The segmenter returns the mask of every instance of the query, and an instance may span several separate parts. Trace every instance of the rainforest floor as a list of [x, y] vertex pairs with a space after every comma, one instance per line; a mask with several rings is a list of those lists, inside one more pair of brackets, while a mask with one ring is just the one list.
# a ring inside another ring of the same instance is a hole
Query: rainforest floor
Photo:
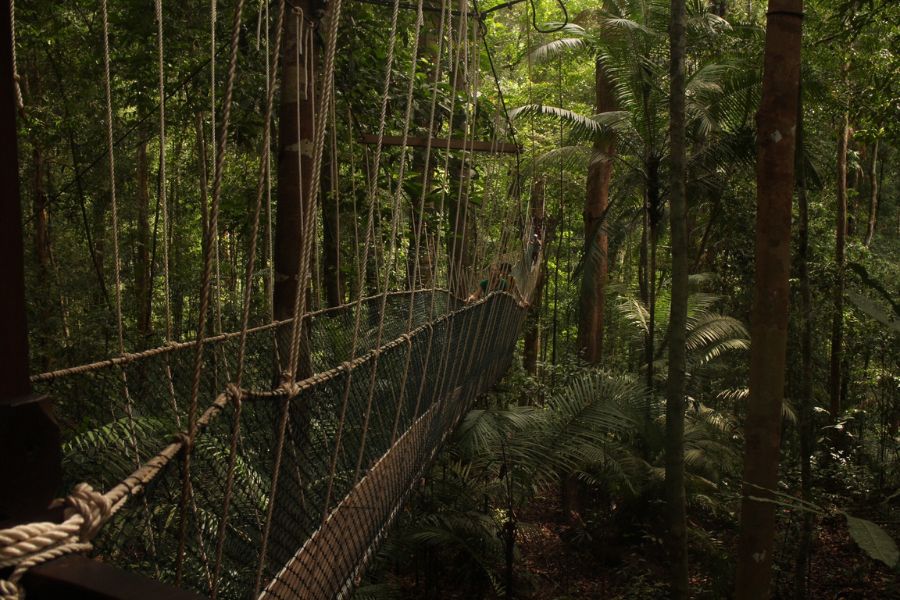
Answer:
[[[660, 534], [647, 531], [655, 524], [653, 519], [642, 524], [634, 522], [638, 532], [627, 537], [617, 533], [621, 526], [608, 528], [609, 534], [588, 534], [588, 530], [603, 531], [602, 525], [569, 518], [560, 511], [558, 497], [540, 497], [520, 515], [518, 546], [520, 557], [517, 573], [520, 597], [535, 600], [597, 599], [620, 600], [667, 598], [665, 554]], [[810, 600], [900, 600], [900, 576], [863, 553], [851, 539], [843, 516], [835, 515], [819, 519], [814, 535], [808, 582]], [[695, 520], [691, 523], [695, 532], [691, 540], [691, 585], [695, 598], [716, 599], [729, 597], [733, 578], [729, 557], [736, 542], [737, 530], [732, 526], [712, 520], [701, 523]], [[793, 551], [798, 524], [786, 517], [776, 546], [775, 587], [772, 598], [785, 599], [794, 598]], [[895, 520], [900, 512], [896, 507], [886, 509], [882, 506], [857, 515], [877, 521], [893, 536], [900, 532], [900, 522]], [[700, 527], [706, 533], [696, 534]]]

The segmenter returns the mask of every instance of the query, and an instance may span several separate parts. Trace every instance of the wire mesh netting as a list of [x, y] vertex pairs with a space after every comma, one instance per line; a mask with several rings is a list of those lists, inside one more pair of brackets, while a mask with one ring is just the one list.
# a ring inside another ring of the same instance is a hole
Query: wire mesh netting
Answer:
[[[359, 306], [360, 329], [354, 353], [355, 304], [310, 314], [305, 321], [304, 360], [311, 374], [292, 396], [271, 393], [282, 369], [279, 350], [290, 333], [290, 322], [255, 328], [248, 335], [242, 388], [249, 390], [240, 404], [221, 402], [221, 412], [194, 440], [187, 479], [183, 457], [173, 460], [105, 525], [95, 542], [95, 553], [107, 562], [203, 593], [221, 597], [330, 598], [347, 594], [378, 539], [448, 432], [475, 396], [492, 385], [509, 364], [524, 312], [509, 294], [494, 293], [481, 302], [457, 308], [445, 291], [398, 292], [365, 300]], [[110, 361], [35, 378], [36, 386], [55, 397], [64, 438], [65, 489], [83, 480], [98, 489], [110, 489], [155, 455], [186, 427], [196, 345], [181, 343], [116, 362]], [[215, 337], [204, 344], [200, 411], [206, 409], [234, 378], [238, 335]], [[232, 439], [236, 440], [232, 492], [226, 494]]]

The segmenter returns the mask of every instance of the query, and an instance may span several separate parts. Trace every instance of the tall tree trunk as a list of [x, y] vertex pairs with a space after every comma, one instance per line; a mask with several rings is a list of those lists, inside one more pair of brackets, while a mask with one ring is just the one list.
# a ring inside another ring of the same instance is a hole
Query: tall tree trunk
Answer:
[[[301, 17], [295, 13], [284, 20], [284, 43], [279, 118], [277, 207], [274, 246], [274, 319], [279, 320], [293, 318], [298, 284], [302, 275], [299, 271], [302, 248], [306, 242], [303, 238], [303, 221], [308, 211], [315, 210], [315, 200], [310, 197], [314, 128], [314, 112], [312, 88], [315, 82], [315, 52], [305, 41], [309, 31], [309, 23], [301, 23]], [[281, 363], [283, 369], [287, 369], [287, 346], [280, 343]], [[312, 15], [309, 0], [298, 2], [303, 15]], [[309, 370], [302, 358], [298, 369], [301, 375]]]
[[688, 237], [686, 185], [687, 172], [685, 130], [685, 0], [671, 0], [670, 21], [670, 93], [669, 102], [670, 124], [670, 213], [672, 280], [668, 341], [669, 349], [666, 397], [665, 492], [667, 507], [669, 561], [671, 573], [671, 598], [685, 600], [689, 597], [687, 550], [686, 502], [684, 482], [684, 428], [688, 294], [688, 269], [690, 245]]
[[777, 484], [781, 434], [788, 319], [791, 240], [790, 235], [802, 31], [802, 0], [770, 0], [767, 18], [762, 97], [757, 119], [757, 206], [755, 256], [755, 280], [751, 322], [750, 398], [745, 428], [744, 482], [738, 551], [735, 600], [762, 600], [769, 597], [775, 526], [775, 504], [754, 499], [770, 497]]
[[[469, 280], [473, 273], [477, 232], [475, 209], [469, 201], [469, 189], [473, 172], [473, 166], [467, 151], [463, 150], [458, 157], [451, 159], [448, 166], [451, 181], [448, 216], [451, 230], [447, 240], [448, 246], [450, 290], [456, 298], [465, 298], [469, 292]], [[464, 51], [458, 55], [454, 68], [453, 81], [457, 95], [468, 95], [467, 69], [461, 62], [468, 59]], [[471, 127], [463, 108], [457, 100], [453, 122], [453, 137], [468, 139], [474, 132], [467, 133], [467, 128]], [[463, 17], [460, 26], [465, 28], [461, 34], [461, 42], [465, 42], [472, 33], [468, 19]], [[458, 5], [461, 11], [468, 11], [465, 0], [459, 0]]]
[[341, 241], [340, 230], [340, 210], [337, 194], [337, 163], [336, 149], [332, 146], [330, 152], [329, 169], [324, 173], [321, 197], [322, 201], [323, 227], [323, 271], [326, 302], [329, 307], [335, 307], [343, 304], [343, 283], [341, 275], [340, 245]]
[[[837, 195], [835, 257], [836, 278], [833, 290], [833, 306], [829, 381], [830, 409], [833, 422], [837, 420], [841, 410], [843, 325], [843, 302], [845, 282], [845, 251], [847, 228], [847, 157], [849, 137], [849, 113], [844, 111], [838, 138], [837, 165]], [[845, 64], [845, 80], [847, 68]]]
[[[583, 277], [580, 288], [578, 332], [577, 342], [579, 354], [590, 364], [597, 365], [601, 362], [603, 346], [605, 297], [608, 272], [608, 236], [605, 223], [609, 200], [609, 190], [612, 172], [612, 157], [614, 153], [614, 140], [611, 135], [603, 134], [594, 138], [593, 155], [588, 169], [584, 216], [585, 250]], [[601, 59], [597, 58], [595, 62], [595, 104], [598, 113], [615, 110], [614, 91]]]
[[450, 175], [452, 179], [449, 219], [452, 228], [448, 240], [448, 256], [450, 260], [450, 291], [456, 298], [465, 298], [468, 294], [469, 281], [474, 264], [477, 229], [474, 208], [469, 201], [469, 182], [472, 176], [470, 163], [466, 158], [449, 160]]
[[149, 183], [149, 165], [147, 155], [147, 140], [143, 135], [137, 146], [136, 167], [136, 186], [137, 220], [134, 275], [135, 281], [135, 295], [137, 315], [137, 327], [140, 335], [147, 337], [151, 334], [150, 250], [151, 240], [149, 214], [150, 210]]
[[[51, 279], [52, 265], [49, 231], [49, 205], [45, 182], [45, 173], [43, 155], [35, 139], [33, 143], [33, 167], [32, 210], [34, 233], [34, 246], [37, 265], [36, 273], [39, 285], [46, 286]], [[50, 351], [53, 346], [54, 332], [50, 325], [52, 312], [50, 306], [49, 298], [42, 294], [37, 298], [39, 322], [32, 327], [38, 352], [34, 352], [41, 372], [50, 369]]]
[[[440, 148], [432, 148], [430, 156], [426, 162], [426, 149], [413, 149], [412, 166], [413, 172], [418, 174], [418, 190], [413, 185], [410, 193], [409, 250], [407, 264], [407, 277], [410, 289], [429, 288], [433, 286], [433, 272], [436, 249], [436, 218], [432, 190], [432, 183]], [[419, 56], [429, 61], [431, 67], [429, 75], [429, 82], [439, 82], [441, 74], [441, 63], [439, 55], [439, 41], [436, 33], [439, 29], [439, 20], [435, 13], [429, 13], [426, 17], [426, 25], [419, 39]], [[417, 123], [428, 123], [431, 117], [430, 102], [418, 106], [415, 111]], [[422, 135], [430, 136], [433, 131], [439, 130], [442, 122], [441, 111], [436, 108], [433, 124], [430, 129], [422, 128]]]
[[[537, 361], [541, 346], [541, 338], [540, 317], [544, 285], [546, 274], [546, 265], [542, 256], [532, 295], [532, 301], [524, 328], [523, 367], [529, 374], [537, 375]], [[544, 199], [545, 182], [543, 178], [538, 178], [533, 182], [531, 197], [532, 224], [534, 232], [541, 232], [544, 237], [543, 244], [547, 244], [544, 215], [545, 209]]]
[[[811, 458], [815, 441], [813, 424], [812, 319], [812, 303], [808, 264], [809, 250], [809, 212], [804, 157], [804, 135], [802, 93], [798, 105], [796, 164], [797, 195], [799, 208], [798, 255], [798, 274], [800, 290], [800, 340], [801, 362], [798, 426], [799, 430], [799, 452], [802, 500], [812, 502]], [[805, 510], [802, 515], [800, 541], [798, 545], [795, 578], [795, 599], [805, 600], [807, 596], [807, 574], [813, 527], [813, 514]]]
[[871, 166], [869, 174], [870, 184], [870, 199], [868, 213], [867, 229], [864, 243], [867, 248], [870, 245], [874, 236], [876, 225], [877, 217], [879, 188], [878, 181], [877, 172], [879, 145], [879, 139], [876, 138], [872, 148], [871, 161]]
[[647, 244], [646, 257], [647, 263], [645, 268], [648, 317], [648, 327], [645, 339], [645, 352], [647, 385], [651, 393], [655, 387], [654, 380], [656, 296], [657, 290], [657, 252], [659, 229], [659, 222], [661, 217], [660, 196], [660, 176], [659, 172], [660, 162], [659, 158], [651, 156], [646, 163], [647, 173], [647, 198], [645, 207], [647, 224]]

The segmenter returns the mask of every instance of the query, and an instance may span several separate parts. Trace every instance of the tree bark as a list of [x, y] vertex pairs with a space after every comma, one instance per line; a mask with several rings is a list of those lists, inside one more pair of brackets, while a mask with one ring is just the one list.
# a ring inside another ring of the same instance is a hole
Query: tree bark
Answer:
[[[50, 280], [53, 265], [50, 248], [49, 225], [49, 204], [46, 190], [43, 154], [35, 140], [32, 153], [33, 165], [32, 213], [34, 226], [34, 246], [37, 265], [37, 280], [41, 286], [46, 286]], [[32, 329], [38, 351], [35, 354], [40, 370], [45, 371], [50, 368], [50, 352], [53, 342], [53, 335], [50, 321], [52, 314], [48, 297], [42, 294], [36, 300], [40, 324]]]
[[[830, 409], [832, 420], [836, 422], [841, 411], [843, 324], [843, 301], [845, 282], [845, 252], [847, 229], [847, 157], [849, 137], [849, 114], [846, 110], [843, 115], [838, 138], [837, 165], [837, 200], [835, 250], [835, 262], [836, 276], [833, 291], [833, 305], [829, 381]], [[845, 80], [847, 68], [845, 64]]]
[[335, 307], [343, 304], [343, 282], [341, 276], [340, 244], [341, 240], [340, 231], [340, 210], [337, 193], [337, 155], [335, 146], [331, 146], [330, 152], [329, 169], [324, 173], [322, 190], [323, 240], [323, 271], [326, 302], [329, 307]]
[[149, 167], [147, 155], [147, 139], [143, 137], [138, 143], [136, 161], [136, 186], [137, 220], [134, 275], [135, 281], [135, 296], [137, 315], [137, 326], [139, 334], [144, 337], [148, 337], [151, 333], [150, 248], [150, 229], [149, 214], [150, 210], [149, 185]]
[[[609, 204], [609, 191], [612, 172], [612, 158], [615, 151], [614, 140], [611, 134], [598, 134], [594, 141], [592, 158], [588, 170], [584, 213], [585, 251], [583, 274], [580, 290], [578, 332], [577, 341], [579, 354], [591, 365], [600, 364], [603, 349], [605, 298], [608, 269], [608, 234], [604, 223]], [[615, 110], [614, 92], [601, 59], [595, 58], [595, 104], [598, 113]]]
[[[811, 456], [814, 450], [815, 439], [813, 425], [812, 316], [812, 302], [808, 263], [809, 253], [809, 216], [804, 157], [804, 135], [802, 99], [801, 95], [798, 105], [796, 164], [797, 195], [799, 207], [798, 255], [798, 274], [800, 290], [800, 341], [801, 363], [798, 424], [799, 434], [799, 452], [802, 500], [812, 502]], [[795, 599], [805, 600], [807, 596], [807, 575], [812, 536], [813, 514], [808, 511], [802, 511], [800, 539], [798, 544], [795, 577]]]
[[670, 125], [670, 211], [672, 282], [668, 339], [669, 343], [666, 400], [665, 475], [668, 535], [667, 541], [670, 569], [671, 599], [686, 600], [689, 595], [687, 549], [686, 502], [684, 482], [684, 428], [689, 255], [690, 247], [688, 236], [686, 184], [687, 172], [685, 130], [685, 27], [686, 15], [685, 0], [671, 0], [670, 21], [670, 92], [669, 101]]
[[[448, 214], [451, 231], [447, 239], [448, 247], [450, 288], [451, 294], [458, 298], [464, 298], [468, 296], [469, 279], [473, 273], [477, 232], [475, 210], [469, 201], [469, 188], [473, 172], [473, 166], [467, 152], [463, 150], [460, 156], [450, 160], [448, 166], [451, 182]], [[457, 101], [453, 121], [453, 137], [468, 139], [466, 130], [469, 125], [463, 109]], [[461, 58], [455, 62], [452, 82], [458, 95], [467, 93], [466, 71], [459, 62], [467, 58], [463, 52]], [[463, 17], [460, 27], [465, 27], [460, 36], [460, 41], [464, 42], [461, 36], [468, 36], [472, 33], [467, 19]], [[466, 3], [461, 0], [458, 4], [462, 11], [467, 11]]]
[[794, 180], [795, 142], [801, 55], [802, 23], [802, 0], [770, 0], [767, 20], [762, 97], [757, 119], [757, 202], [754, 294], [751, 317], [750, 399], [745, 427], [744, 481], [737, 563], [735, 600], [761, 600], [769, 597], [775, 526], [775, 504], [757, 501], [754, 497], [771, 498], [771, 492], [777, 485], [780, 450], [789, 300], [791, 206]]
[[[542, 256], [532, 296], [532, 301], [524, 328], [523, 366], [530, 375], [537, 375], [537, 361], [541, 346], [541, 336], [540, 317], [545, 277], [546, 265]], [[543, 227], [544, 221], [544, 178], [538, 178], [533, 182], [531, 197], [532, 227], [535, 232], [541, 232], [544, 237], [543, 243], [547, 245], [546, 232]]]
[[870, 246], [875, 232], [877, 217], [879, 188], [878, 183], [877, 170], [879, 146], [879, 140], [877, 137], [873, 145], [871, 160], [871, 168], [869, 173], [870, 185], [870, 198], [866, 236], [864, 242], [866, 247]]
[[660, 176], [659, 172], [660, 162], [658, 157], [652, 156], [646, 161], [647, 179], [646, 205], [645, 207], [647, 227], [646, 240], [647, 247], [645, 254], [647, 263], [645, 269], [648, 318], [648, 328], [645, 338], [645, 351], [647, 386], [650, 391], [654, 391], [655, 330], [657, 279], [657, 252], [659, 229], [659, 222], [661, 217], [660, 196]]
[[[299, 272], [302, 249], [304, 245], [303, 221], [307, 211], [315, 210], [315, 201], [310, 194], [312, 166], [314, 127], [314, 112], [312, 87], [315, 82], [315, 50], [305, 43], [309, 23], [301, 23], [300, 15], [294, 14], [284, 20], [284, 47], [282, 61], [281, 95], [279, 110], [279, 129], [277, 174], [278, 188], [273, 262], [275, 273], [274, 296], [274, 317], [276, 321], [294, 317], [295, 300], [301, 276]], [[286, 344], [279, 344], [282, 368], [287, 368]], [[298, 3], [304, 15], [310, 15], [310, 1], [304, 0]], [[299, 374], [309, 371], [302, 356]]]
[[[418, 148], [413, 148], [412, 170], [419, 175], [418, 180], [419, 190], [412, 186], [410, 197], [409, 249], [407, 264], [407, 274], [409, 289], [430, 288], [433, 284], [433, 271], [435, 259], [437, 222], [432, 192], [432, 182], [440, 148], [432, 146], [431, 154], [426, 161], [426, 150]], [[431, 65], [429, 80], [435, 83], [439, 81], [441, 74], [441, 63], [439, 53], [439, 41], [436, 33], [439, 29], [439, 21], [434, 13], [429, 13], [426, 19], [426, 25], [420, 37], [419, 48], [419, 55], [429, 61]], [[428, 123], [431, 117], [430, 102], [423, 106], [419, 106], [415, 112], [417, 123]], [[436, 106], [434, 121], [427, 130], [424, 126], [421, 133], [430, 136], [433, 131], [439, 131], [442, 121], [441, 113]]]

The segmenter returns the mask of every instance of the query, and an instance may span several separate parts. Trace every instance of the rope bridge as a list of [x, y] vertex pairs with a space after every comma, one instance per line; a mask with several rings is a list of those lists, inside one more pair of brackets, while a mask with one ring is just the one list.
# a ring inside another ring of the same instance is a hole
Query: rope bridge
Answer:
[[[85, 422], [107, 422], [102, 430], [88, 429], [67, 441], [65, 471], [70, 487], [84, 480], [101, 489], [114, 489], [124, 480], [123, 498], [140, 495], [103, 518], [108, 520], [92, 543], [104, 560], [153, 576], [181, 573], [180, 585], [225, 597], [330, 598], [346, 594], [372, 549], [443, 440], [476, 395], [487, 390], [509, 366], [523, 312], [511, 295], [497, 292], [478, 302], [448, 311], [452, 298], [443, 290], [391, 294], [386, 308], [395, 338], [348, 361], [354, 304], [308, 315], [310, 339], [316, 374], [287, 388], [271, 389], [272, 358], [289, 322], [275, 323], [249, 331], [245, 389], [226, 388], [199, 421], [201, 432], [193, 442], [188, 519], [182, 548], [178, 518], [183, 471], [177, 456], [186, 440], [176, 439], [160, 454], [158, 441], [187, 421], [186, 408], [142, 392], [156, 380], [189, 381], [195, 344], [188, 343], [39, 376], [38, 388], [58, 398], [63, 414], [79, 414]], [[202, 388], [213, 396], [226, 380], [227, 358], [234, 355], [236, 335], [210, 338]], [[225, 473], [233, 430], [241, 429], [228, 523], [222, 530]], [[403, 333], [409, 304], [415, 305], [414, 329]], [[369, 298], [359, 309], [366, 313], [376, 308], [382, 298]], [[130, 418], [120, 402], [127, 393], [133, 398]], [[135, 459], [146, 467], [132, 474]], [[285, 435], [279, 438], [280, 422], [285, 421]]]
[[[179, 342], [173, 334], [166, 201], [166, 92], [163, 1], [156, 0], [160, 157], [159, 161], [165, 343], [149, 350], [129, 351], [122, 293], [114, 104], [107, 0], [98, 0], [103, 31], [105, 113], [114, 272], [112, 312], [118, 329], [115, 357], [34, 375], [35, 390], [52, 398], [63, 437], [64, 521], [28, 523], [0, 531], [0, 570], [12, 568], [0, 584], [0, 599], [21, 598], [21, 577], [34, 566], [67, 554], [91, 551], [103, 561], [214, 598], [348, 598], [369, 558], [444, 441], [476, 396], [490, 389], [510, 365], [539, 261], [541, 231], [524, 220], [518, 200], [518, 146], [498, 139], [513, 132], [504, 122], [502, 93], [494, 114], [484, 115], [478, 104], [481, 55], [476, 44], [484, 24], [470, 15], [464, 1], [457, 11], [442, 0], [434, 61], [449, 67], [432, 71], [426, 136], [409, 143], [424, 7], [419, 0], [406, 57], [397, 59], [400, 1], [393, 2], [377, 134], [365, 134], [364, 189], [358, 194], [353, 153], [348, 170], [332, 160], [329, 190], [321, 190], [325, 150], [338, 157], [335, 68], [342, 15], [342, 0], [332, 0], [321, 19], [284, 0], [261, 4], [258, 20], [273, 32], [274, 44], [265, 36], [264, 126], [240, 299], [233, 314], [234, 332], [223, 333], [218, 224], [240, 45], [244, 0], [235, 0], [222, 94], [216, 105], [216, 0], [211, 5], [210, 63], [213, 128], [216, 134], [209, 181], [202, 175], [204, 235], [195, 339]], [[321, 191], [339, 195], [345, 170], [344, 190], [364, 199], [355, 249], [355, 299], [333, 308], [311, 311], [311, 289], [323, 289], [314, 265]], [[273, 249], [271, 151], [278, 68], [284, 61], [309, 74], [322, 63], [315, 77], [297, 77], [292, 90], [282, 86], [281, 138], [285, 138], [286, 106], [297, 108], [295, 144], [282, 147], [280, 160], [295, 160], [294, 169], [279, 170], [279, 194], [288, 188], [287, 171], [299, 196], [300, 216], [291, 235], [298, 248], [289, 290], [290, 318], [276, 320], [277, 260]], [[408, 67], [400, 137], [386, 135], [393, 76]], [[408, 163], [440, 185], [438, 205], [426, 211], [428, 184], [415, 194], [403, 187]], [[497, 291], [489, 274], [481, 298], [462, 301], [481, 276], [501, 262], [510, 264], [510, 284]], [[483, 183], [473, 184], [477, 150], [491, 153]], [[444, 118], [436, 117], [444, 73], [453, 92]], [[476, 212], [498, 226], [475, 237]], [[382, 162], [387, 153], [396, 172], [384, 182]], [[389, 222], [376, 223], [380, 205], [391, 207]], [[309, 109], [311, 132], [303, 131], [301, 105]], [[397, 275], [404, 254], [410, 267], [406, 281]], [[478, 131], [491, 131], [491, 142], [475, 141]], [[502, 166], [503, 155], [515, 154], [515, 165]], [[409, 235], [401, 234], [403, 215], [409, 215]], [[314, 32], [325, 39], [319, 57]], [[259, 313], [268, 313], [260, 325], [250, 322]], [[374, 293], [364, 294], [365, 281], [373, 282]], [[506, 192], [512, 192], [512, 203], [501, 207]], [[251, 306], [265, 296], [264, 310]], [[412, 158], [409, 147], [425, 148]]]

